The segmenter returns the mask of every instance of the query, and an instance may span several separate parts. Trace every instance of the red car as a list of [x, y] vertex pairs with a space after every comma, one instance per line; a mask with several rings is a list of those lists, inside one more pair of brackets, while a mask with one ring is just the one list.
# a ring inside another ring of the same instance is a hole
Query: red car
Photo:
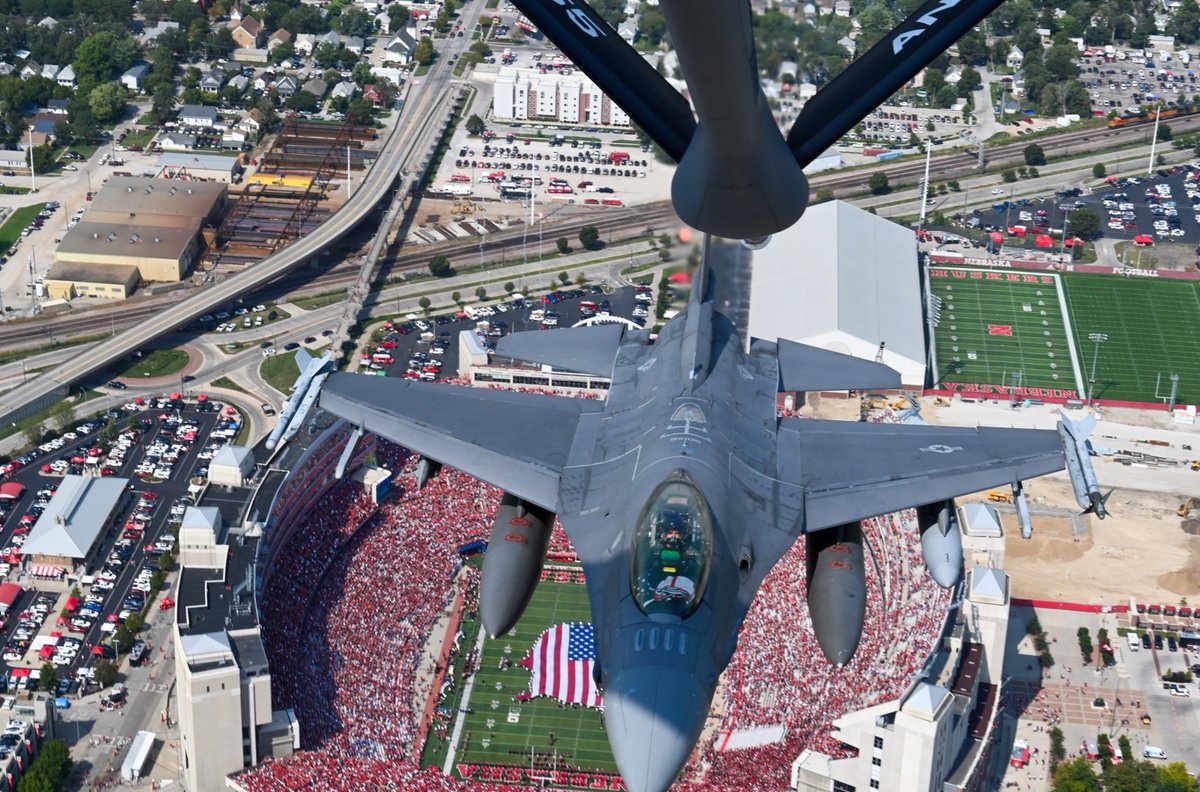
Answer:
[[398, 343], [392, 340], [384, 340], [380, 342], [379, 346], [385, 349], [393, 349], [397, 347]]

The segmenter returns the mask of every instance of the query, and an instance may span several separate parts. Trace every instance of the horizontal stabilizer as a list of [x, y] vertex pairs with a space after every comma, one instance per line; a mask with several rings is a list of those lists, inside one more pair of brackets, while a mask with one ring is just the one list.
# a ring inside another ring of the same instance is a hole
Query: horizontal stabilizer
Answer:
[[901, 386], [900, 374], [892, 368], [877, 362], [858, 358], [808, 345], [780, 339], [778, 343], [778, 357], [781, 391], [795, 392], [833, 390], [897, 389]]
[[504, 337], [497, 343], [497, 354], [523, 361], [547, 365], [563, 371], [611, 377], [615, 357], [625, 330], [624, 326], [617, 324], [596, 324], [596, 325], [541, 331], [518, 332]]

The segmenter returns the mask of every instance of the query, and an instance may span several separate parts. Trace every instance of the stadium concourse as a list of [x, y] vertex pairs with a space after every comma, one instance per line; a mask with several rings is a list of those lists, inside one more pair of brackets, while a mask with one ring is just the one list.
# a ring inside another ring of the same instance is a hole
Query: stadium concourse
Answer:
[[[269, 655], [276, 707], [294, 707], [301, 724], [302, 751], [233, 776], [236, 786], [248, 792], [282, 792], [286, 790], [502, 790], [522, 785], [447, 777], [437, 769], [418, 766], [425, 740], [446, 740], [448, 724], [427, 721], [431, 708], [413, 692], [432, 689], [434, 681], [420, 671], [434, 625], [455, 597], [466, 594], [465, 618], [472, 618], [477, 574], [455, 575], [462, 566], [454, 548], [488, 533], [501, 492], [448, 468], [417, 493], [413, 476], [416, 458], [383, 440], [374, 446], [378, 464], [399, 472], [396, 491], [378, 508], [350, 479], [338, 483], [302, 515], [290, 541], [279, 548], [262, 599], [264, 641]], [[676, 790], [786, 789], [792, 761], [806, 746], [838, 757], [848, 750], [831, 732], [831, 722], [847, 712], [898, 697], [932, 649], [944, 624], [950, 593], [937, 588], [924, 573], [915, 523], [910, 514], [869, 520], [865, 527], [875, 567], [868, 572], [868, 611], [862, 641], [854, 661], [839, 672], [825, 662], [813, 636], [804, 596], [804, 546], [799, 542], [768, 576], [744, 624], [737, 653], [725, 676], [724, 706], [714, 735], [694, 756]], [[723, 751], [734, 731], [783, 725], [784, 738], [770, 745]], [[293, 470], [292, 496], [299, 496], [312, 469]], [[556, 526], [551, 552], [570, 551], [564, 532]], [[306, 469], [326, 464], [333, 450], [310, 457]]]

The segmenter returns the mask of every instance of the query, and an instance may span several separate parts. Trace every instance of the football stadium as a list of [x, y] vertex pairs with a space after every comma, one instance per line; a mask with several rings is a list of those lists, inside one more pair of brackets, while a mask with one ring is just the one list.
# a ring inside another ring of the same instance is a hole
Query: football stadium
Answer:
[[[1165, 404], [1170, 396], [1172, 375], [1179, 375], [1175, 402], [1186, 405], [1200, 400], [1200, 341], [1200, 329], [1193, 320], [1200, 305], [1200, 281], [1104, 274], [1035, 272], [931, 264], [927, 269], [930, 323], [934, 328], [933, 387], [970, 397], [1006, 398], [1016, 386], [1018, 398], [1093, 399], [1103, 402]], [[1094, 388], [1088, 388], [1094, 371]]]

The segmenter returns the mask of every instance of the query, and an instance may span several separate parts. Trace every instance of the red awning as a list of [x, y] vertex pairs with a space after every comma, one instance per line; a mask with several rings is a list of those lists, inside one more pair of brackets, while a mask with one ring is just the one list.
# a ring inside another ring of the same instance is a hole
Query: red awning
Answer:
[[49, 657], [53, 655], [55, 646], [50, 644], [44, 644], [40, 649], [38, 654], [40, 658], [44, 659]]
[[1054, 244], [1053, 238], [1047, 235], [1040, 235], [1036, 237], [1035, 242], [1036, 247], [1041, 248], [1051, 248]]
[[31, 669], [21, 667], [17, 667], [10, 670], [10, 676], [16, 677], [18, 678], [27, 677], [31, 674]]
[[7, 482], [0, 485], [0, 499], [8, 499], [15, 500], [20, 498], [25, 493], [25, 487], [18, 482]]

